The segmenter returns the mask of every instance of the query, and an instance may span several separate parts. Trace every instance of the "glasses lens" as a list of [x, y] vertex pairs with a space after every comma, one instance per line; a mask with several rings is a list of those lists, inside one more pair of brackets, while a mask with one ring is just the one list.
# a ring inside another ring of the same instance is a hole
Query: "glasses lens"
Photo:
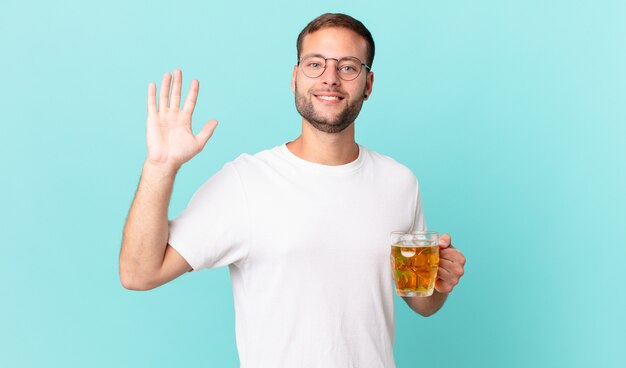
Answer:
[[344, 58], [339, 61], [338, 67], [338, 71], [341, 78], [345, 80], [352, 80], [356, 78], [360, 74], [361, 68], [361, 63], [358, 59], [352, 58]]
[[304, 74], [308, 77], [312, 78], [316, 78], [320, 76], [324, 72], [325, 66], [325, 59], [317, 56], [313, 56], [311, 57], [307, 57], [301, 60], [300, 64]]

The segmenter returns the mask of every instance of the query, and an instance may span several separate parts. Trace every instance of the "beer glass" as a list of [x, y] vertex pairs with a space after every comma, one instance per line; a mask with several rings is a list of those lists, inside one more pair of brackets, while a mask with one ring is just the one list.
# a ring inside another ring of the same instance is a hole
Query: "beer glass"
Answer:
[[425, 297], [433, 294], [435, 279], [436, 281], [439, 262], [438, 232], [432, 231], [422, 231], [408, 232], [396, 231], [391, 233], [391, 267], [396, 288], [397, 294], [401, 296], [414, 297]]

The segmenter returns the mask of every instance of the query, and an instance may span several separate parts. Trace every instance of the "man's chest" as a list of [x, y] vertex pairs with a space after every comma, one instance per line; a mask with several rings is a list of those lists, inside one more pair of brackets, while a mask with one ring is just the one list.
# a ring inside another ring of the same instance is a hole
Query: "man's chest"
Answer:
[[389, 232], [397, 230], [408, 229], [413, 219], [413, 208], [414, 198], [405, 194], [362, 186], [349, 186], [338, 184], [315, 188], [306, 186], [256, 193], [251, 206], [252, 230], [251, 238], [255, 239], [251, 256], [262, 259], [287, 260], [319, 259], [325, 262], [341, 260], [355, 260], [373, 262], [379, 262], [381, 258], [387, 259], [389, 250]]

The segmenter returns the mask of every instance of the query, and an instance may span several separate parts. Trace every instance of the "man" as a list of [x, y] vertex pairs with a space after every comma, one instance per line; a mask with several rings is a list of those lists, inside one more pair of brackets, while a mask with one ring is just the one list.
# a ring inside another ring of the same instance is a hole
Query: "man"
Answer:
[[[359, 21], [342, 14], [324, 14], [307, 25], [298, 38], [298, 63], [294, 66], [291, 84], [298, 112], [302, 115], [302, 134], [293, 141], [253, 155], [243, 155], [227, 164], [196, 192], [188, 206], [176, 220], [168, 222], [167, 211], [176, 171], [203, 148], [218, 123], [210, 120], [196, 137], [191, 132], [191, 118], [198, 92], [198, 82], [193, 80], [184, 107], [180, 109], [182, 76], [179, 70], [174, 71], [172, 92], [168, 100], [171, 78], [167, 73], [163, 78], [158, 107], [156, 101], [156, 84], [149, 85], [147, 131], [148, 153], [137, 192], [126, 222], [120, 258], [121, 283], [128, 289], [145, 290], [157, 287], [189, 271], [229, 265], [235, 301], [237, 342], [241, 367], [394, 367], [392, 348], [394, 332], [393, 295], [388, 238], [393, 230], [425, 229], [417, 181], [410, 170], [391, 159], [357, 144], [354, 138], [354, 122], [364, 101], [371, 95], [374, 79], [371, 67], [374, 55], [374, 43], [370, 33]], [[440, 242], [440, 269], [435, 293], [427, 298], [403, 298], [413, 310], [427, 317], [438, 310], [463, 273], [465, 259], [459, 251], [451, 246], [449, 235], [442, 235]]]

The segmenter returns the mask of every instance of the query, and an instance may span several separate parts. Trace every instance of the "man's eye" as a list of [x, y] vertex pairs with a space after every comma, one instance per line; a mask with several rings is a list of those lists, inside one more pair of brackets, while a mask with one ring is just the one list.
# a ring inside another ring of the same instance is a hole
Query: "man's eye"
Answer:
[[310, 68], [311, 68], [315, 69], [320, 67], [320, 64], [318, 63], [313, 62], [306, 65]]
[[349, 65], [345, 65], [340, 68], [341, 71], [351, 73], [349, 72], [354, 72], [356, 69], [353, 67]]

